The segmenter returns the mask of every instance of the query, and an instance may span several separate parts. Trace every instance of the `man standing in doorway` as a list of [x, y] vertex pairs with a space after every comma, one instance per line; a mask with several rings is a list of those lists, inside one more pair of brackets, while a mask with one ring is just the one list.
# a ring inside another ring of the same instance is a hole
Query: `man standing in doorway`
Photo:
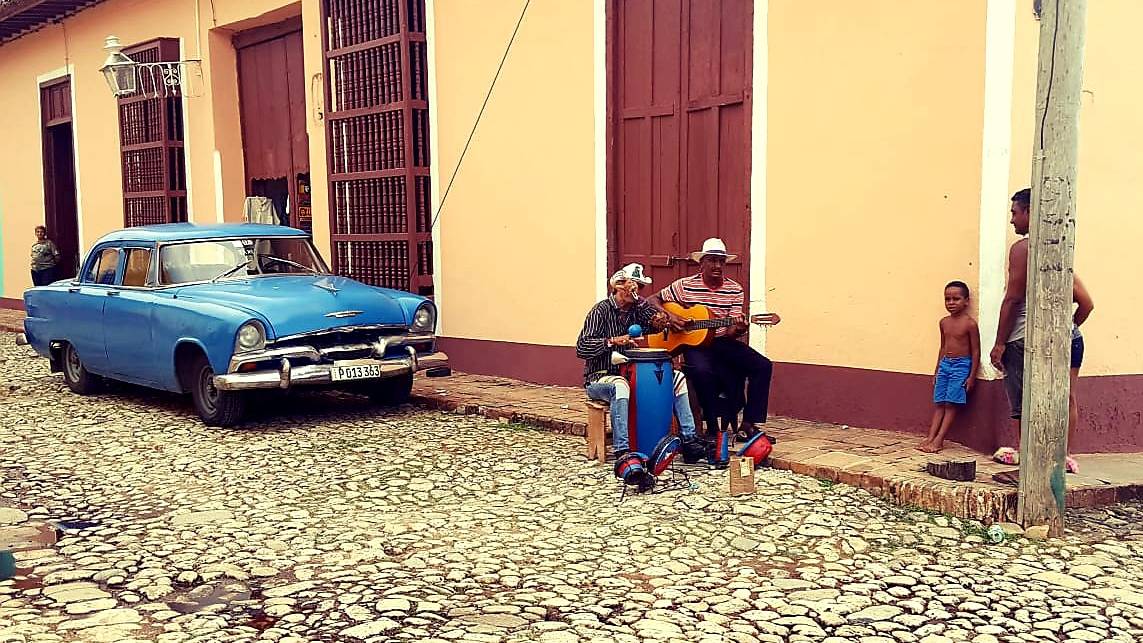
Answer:
[[[1007, 285], [999, 316], [996, 340], [990, 356], [992, 364], [1005, 374], [1005, 387], [1019, 440], [1024, 378], [1027, 273], [1028, 267], [1028, 235], [1030, 223], [1030, 188], [1024, 188], [1011, 197], [1011, 221], [1016, 233], [1022, 237], [1012, 245], [1009, 255]], [[1073, 318], [1070, 366], [1068, 445], [1073, 445], [1078, 417], [1078, 404], [1075, 390], [1084, 353], [1084, 340], [1079, 328], [1088, 318], [1094, 307], [1092, 300], [1079, 278], [1074, 276], [1073, 300], [1077, 305]], [[1005, 447], [996, 452], [994, 459], [1005, 464], [1018, 464], [1018, 444], [1016, 449]], [[1069, 455], [1066, 459], [1067, 472], [1074, 473], [1078, 472], [1078, 464]]]
[[[726, 264], [737, 256], [728, 254], [724, 242], [716, 237], [705, 240], [700, 251], [692, 253], [691, 257], [700, 267], [698, 274], [677, 280], [657, 294], [647, 298], [650, 304], [661, 310], [663, 302], [673, 302], [686, 306], [698, 304], [707, 307], [715, 319], [734, 318], [735, 325], [717, 329], [715, 339], [707, 345], [691, 348], [685, 354], [685, 369], [690, 383], [695, 387], [708, 428], [717, 430], [716, 423], [724, 411], [719, 402], [720, 392], [727, 387], [738, 388], [730, 395], [740, 398], [742, 383], [746, 382], [745, 405], [739, 439], [748, 439], [759, 433], [756, 425], [766, 422], [772, 367], [771, 361], [739, 340], [748, 330], [743, 287], [723, 274]], [[685, 328], [686, 322], [681, 316], [667, 312], [670, 323], [677, 331]], [[778, 314], [768, 313], [765, 324], [776, 324], [780, 322]]]

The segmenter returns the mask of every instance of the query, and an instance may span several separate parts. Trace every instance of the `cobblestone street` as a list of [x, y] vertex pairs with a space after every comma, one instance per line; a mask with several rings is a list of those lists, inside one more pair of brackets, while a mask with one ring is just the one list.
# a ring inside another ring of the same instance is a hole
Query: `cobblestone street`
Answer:
[[1143, 636], [1143, 508], [1136, 504], [1069, 512], [1069, 535], [1046, 543], [1019, 538], [986, 545], [982, 525], [887, 504], [864, 491], [782, 471], [760, 470], [757, 495], [731, 498], [725, 473], [694, 469], [696, 487], [622, 501], [609, 468], [584, 460], [581, 439], [479, 418], [405, 408], [384, 412], [355, 397], [318, 392], [266, 403], [267, 410], [241, 429], [206, 429], [182, 397], [119, 386], [93, 398], [76, 397], [11, 335], [0, 333], [0, 454], [0, 545], [15, 549], [17, 577], [0, 582], [0, 641], [389, 641], [814, 641], [874, 643], [964, 641], [1138, 641]]

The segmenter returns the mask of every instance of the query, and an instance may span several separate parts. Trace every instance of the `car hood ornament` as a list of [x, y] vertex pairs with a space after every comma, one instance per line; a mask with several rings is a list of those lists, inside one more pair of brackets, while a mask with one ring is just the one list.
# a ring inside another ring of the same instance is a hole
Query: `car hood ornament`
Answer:
[[329, 278], [324, 278], [313, 283], [314, 286], [335, 294], [337, 294], [340, 290], [334, 286]]

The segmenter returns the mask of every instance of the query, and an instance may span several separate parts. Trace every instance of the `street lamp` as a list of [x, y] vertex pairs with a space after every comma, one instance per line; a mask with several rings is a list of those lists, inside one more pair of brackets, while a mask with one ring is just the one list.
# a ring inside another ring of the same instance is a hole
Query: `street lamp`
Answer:
[[108, 52], [108, 57], [100, 70], [104, 75], [106, 81], [113, 94], [118, 97], [130, 95], [136, 92], [137, 88], [136, 62], [122, 52], [123, 47], [116, 36], [108, 36], [105, 41], [104, 49]]

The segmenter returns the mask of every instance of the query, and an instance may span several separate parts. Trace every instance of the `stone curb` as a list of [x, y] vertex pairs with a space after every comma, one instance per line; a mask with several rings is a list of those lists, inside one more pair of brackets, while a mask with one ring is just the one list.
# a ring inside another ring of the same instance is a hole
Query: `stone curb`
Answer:
[[414, 391], [409, 401], [420, 406], [436, 410], [463, 415], [474, 415], [505, 422], [526, 424], [551, 431], [555, 433], [582, 437], [586, 435], [587, 423], [563, 420], [544, 416], [522, 413], [514, 410], [450, 400], [445, 398]]

